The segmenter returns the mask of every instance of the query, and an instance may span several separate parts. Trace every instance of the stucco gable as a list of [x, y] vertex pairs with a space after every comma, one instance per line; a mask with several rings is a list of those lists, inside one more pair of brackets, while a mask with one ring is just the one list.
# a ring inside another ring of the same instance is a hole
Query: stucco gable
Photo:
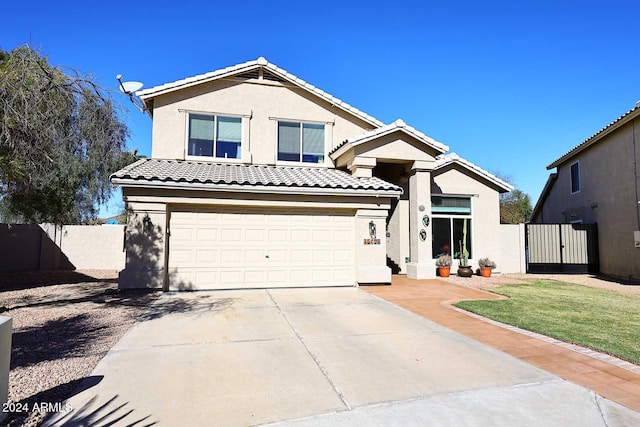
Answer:
[[408, 125], [403, 120], [399, 119], [392, 123], [349, 138], [329, 153], [330, 158], [339, 165], [345, 163], [345, 159], [357, 156], [402, 160], [422, 160], [423, 155], [432, 160], [436, 156], [447, 152], [449, 147]]
[[383, 126], [383, 122], [330, 94], [322, 90], [289, 72], [268, 61], [263, 57], [254, 60], [206, 73], [168, 83], [139, 91], [135, 93], [149, 110], [153, 108], [153, 99], [158, 96], [217, 80], [258, 72], [256, 76], [260, 77], [260, 71], [265, 71], [273, 77], [266, 80], [274, 80], [273, 76], [287, 83], [298, 87], [348, 113], [376, 127]]
[[502, 193], [511, 191], [515, 188], [496, 176], [465, 159], [460, 157], [455, 153], [451, 153], [451, 154], [439, 156], [435, 162], [433, 174], [436, 175], [450, 167], [454, 167], [461, 168], [486, 181], [497, 188], [497, 190]]

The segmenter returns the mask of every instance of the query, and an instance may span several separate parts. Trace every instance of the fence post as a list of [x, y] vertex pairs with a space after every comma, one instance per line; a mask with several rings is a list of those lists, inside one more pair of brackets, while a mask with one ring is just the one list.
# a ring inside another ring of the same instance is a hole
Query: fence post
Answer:
[[[8, 317], [0, 316], [0, 404], [4, 410], [5, 404], [8, 400], [8, 392], [10, 364], [12, 333], [12, 318]], [[9, 412], [0, 411], [0, 422], [2, 422]]]

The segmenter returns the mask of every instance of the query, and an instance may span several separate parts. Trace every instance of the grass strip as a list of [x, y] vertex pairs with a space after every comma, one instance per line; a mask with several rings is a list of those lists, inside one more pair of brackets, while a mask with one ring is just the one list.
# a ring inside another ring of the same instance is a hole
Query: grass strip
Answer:
[[640, 296], [624, 294], [551, 280], [539, 280], [532, 284], [522, 285], [507, 285], [490, 291], [510, 298], [506, 300], [482, 301], [461, 301], [454, 306], [500, 322], [603, 352], [640, 365]]

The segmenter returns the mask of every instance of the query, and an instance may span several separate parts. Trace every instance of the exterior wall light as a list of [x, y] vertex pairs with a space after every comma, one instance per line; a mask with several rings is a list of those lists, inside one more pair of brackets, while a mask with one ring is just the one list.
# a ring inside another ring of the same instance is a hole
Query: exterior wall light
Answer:
[[143, 229], [145, 233], [151, 233], [153, 230], [154, 225], [153, 224], [148, 214], [145, 214], [145, 216], [142, 221], [143, 225]]

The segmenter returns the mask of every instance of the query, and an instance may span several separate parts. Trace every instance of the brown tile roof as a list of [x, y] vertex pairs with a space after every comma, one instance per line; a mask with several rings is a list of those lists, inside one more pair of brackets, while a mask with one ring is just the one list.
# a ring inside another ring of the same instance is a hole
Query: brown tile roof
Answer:
[[176, 184], [183, 183], [199, 184], [218, 188], [232, 185], [264, 187], [314, 188], [332, 190], [363, 190], [402, 193], [401, 188], [378, 178], [358, 178], [338, 169], [253, 165], [228, 164], [175, 160], [149, 159], [142, 159], [110, 175], [113, 183], [118, 184], [124, 184], [123, 180], [138, 183]]

